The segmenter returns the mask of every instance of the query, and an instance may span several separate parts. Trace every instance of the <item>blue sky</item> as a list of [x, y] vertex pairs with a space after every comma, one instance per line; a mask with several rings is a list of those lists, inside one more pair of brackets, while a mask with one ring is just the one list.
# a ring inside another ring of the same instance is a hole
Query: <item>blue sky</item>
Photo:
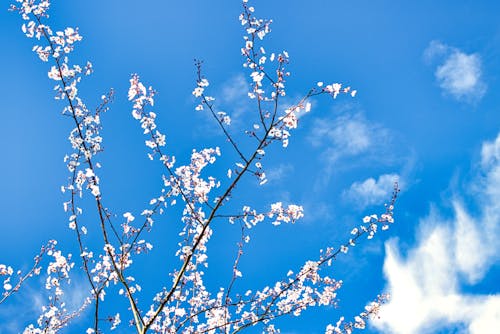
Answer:
[[[312, 100], [312, 111], [301, 118], [286, 150], [277, 146], [269, 150], [263, 163], [270, 182], [259, 188], [251, 178], [238, 188], [233, 207], [266, 205], [278, 201], [304, 205], [305, 218], [292, 226], [261, 225], [253, 233], [242, 264], [242, 286], [263, 287], [316, 256], [320, 248], [339, 245], [366, 214], [379, 213], [390, 196], [393, 181], [398, 178], [402, 188], [395, 212], [396, 224], [372, 240], [366, 240], [334, 263], [333, 277], [344, 280], [338, 309], [311, 309], [298, 319], [286, 318], [277, 323], [284, 333], [321, 333], [328, 323], [335, 323], [340, 315], [354, 316], [382, 290], [392, 293], [391, 302], [382, 310], [380, 319], [369, 324], [368, 333], [489, 333], [500, 326], [499, 258], [500, 214], [500, 126], [499, 106], [500, 6], [496, 1], [422, 1], [410, 3], [382, 1], [252, 1], [258, 17], [273, 18], [272, 32], [263, 43], [269, 52], [287, 50], [291, 58], [286, 102], [292, 104], [319, 81], [344, 83], [358, 90], [355, 98], [340, 96], [335, 100], [322, 96]], [[196, 102], [191, 93], [197, 83], [193, 58], [203, 59], [211, 96], [216, 96], [219, 108], [234, 116], [231, 131], [244, 142], [243, 130], [250, 127], [251, 102], [244, 99], [251, 79], [241, 64], [242, 29], [237, 19], [242, 7], [238, 1], [71, 1], [53, 1], [50, 22], [54, 30], [77, 25], [84, 38], [73, 55], [73, 62], [93, 61], [95, 73], [81, 84], [79, 93], [92, 108], [98, 104], [100, 96], [113, 87], [117, 94], [109, 112], [103, 116], [105, 153], [100, 154], [102, 187], [107, 205], [118, 217], [129, 211], [138, 215], [161, 188], [161, 165], [147, 160], [142, 132], [130, 114], [131, 104], [126, 100], [130, 73], [139, 73], [143, 81], [158, 91], [155, 107], [159, 126], [167, 136], [167, 147], [178, 160], [186, 162], [192, 149], [220, 145], [223, 156], [210, 171], [221, 176], [236, 158], [208, 115], [195, 111]], [[68, 253], [76, 250], [62, 206], [65, 197], [59, 190], [68, 178], [63, 158], [70, 148], [67, 138], [72, 125], [60, 115], [63, 105], [53, 99], [52, 83], [47, 76], [48, 67], [31, 52], [33, 41], [22, 36], [20, 17], [7, 11], [7, 2], [0, 12], [2, 51], [0, 55], [2, 110], [0, 126], [3, 183], [0, 204], [1, 237], [0, 262], [24, 269], [45, 241], [55, 238]], [[178, 210], [163, 216], [151, 235], [155, 248], [149, 256], [137, 261], [137, 270], [155, 277], [171, 270], [178, 228]], [[21, 294], [0, 307], [0, 333], [18, 332], [35, 319], [39, 283], [34, 279]], [[207, 285], [216, 290], [220, 278], [228, 275], [239, 232], [221, 225], [210, 242]], [[144, 297], [147, 301], [160, 284], [144, 284]], [[88, 226], [96, 218], [89, 215]], [[84, 319], [73, 328], [85, 325]]]

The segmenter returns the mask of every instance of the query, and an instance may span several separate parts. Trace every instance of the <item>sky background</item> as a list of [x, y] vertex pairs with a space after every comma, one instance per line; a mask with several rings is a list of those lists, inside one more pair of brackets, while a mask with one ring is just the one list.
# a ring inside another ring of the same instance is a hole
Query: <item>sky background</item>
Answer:
[[[381, 213], [396, 179], [401, 183], [401, 194], [395, 210], [396, 224], [372, 240], [365, 240], [334, 263], [333, 277], [344, 280], [338, 309], [310, 309], [300, 318], [287, 318], [277, 323], [284, 333], [320, 333], [342, 315], [349, 317], [358, 313], [383, 290], [393, 296], [377, 321], [371, 323], [366, 333], [493, 333], [500, 325], [499, 253], [500, 219], [500, 81], [500, 24], [498, 20], [500, 5], [497, 1], [306, 1], [252, 1], [258, 17], [273, 18], [272, 32], [263, 44], [268, 52], [287, 50], [291, 57], [286, 103], [294, 103], [319, 81], [344, 83], [358, 90], [356, 97], [314, 98], [311, 113], [302, 117], [286, 151], [277, 145], [268, 151], [263, 162], [270, 181], [260, 188], [251, 178], [238, 188], [234, 206], [264, 206], [279, 201], [304, 205], [305, 218], [294, 225], [277, 227], [262, 223], [253, 233], [242, 264], [242, 286], [261, 287], [282, 278], [287, 272], [316, 257], [320, 248], [339, 245], [366, 214]], [[73, 63], [93, 62], [95, 73], [80, 85], [80, 94], [91, 108], [97, 106], [101, 95], [114, 87], [117, 97], [103, 120], [104, 153], [100, 155], [102, 188], [108, 206], [118, 217], [128, 211], [138, 215], [161, 188], [161, 165], [147, 160], [142, 133], [130, 114], [131, 106], [126, 97], [130, 73], [137, 73], [158, 91], [155, 108], [159, 126], [167, 136], [167, 149], [181, 161], [186, 162], [192, 150], [221, 145], [223, 156], [210, 171], [222, 175], [236, 158], [208, 116], [194, 110], [196, 102], [191, 94], [196, 78], [193, 58], [203, 59], [210, 94], [216, 97], [218, 107], [233, 116], [232, 132], [245, 143], [242, 131], [250, 127], [251, 103], [244, 98], [251, 80], [240, 55], [243, 32], [237, 19], [242, 7], [239, 1], [76, 1], [53, 1], [49, 24], [56, 30], [77, 25], [84, 38], [72, 56]], [[75, 252], [75, 243], [62, 207], [65, 197], [60, 191], [68, 176], [63, 158], [70, 148], [67, 138], [71, 125], [60, 113], [64, 104], [53, 99], [52, 82], [47, 78], [48, 65], [41, 62], [31, 50], [33, 41], [22, 36], [20, 16], [7, 11], [8, 1], [0, 9], [0, 72], [1, 114], [0, 139], [2, 185], [0, 195], [0, 262], [26, 269], [42, 244], [57, 238], [65, 251]], [[151, 238], [155, 247], [151, 255], [138, 261], [137, 271], [159, 278], [173, 267], [179, 212], [173, 211], [160, 219]], [[18, 332], [36, 318], [42, 284], [34, 279], [18, 296], [0, 307], [0, 333]], [[239, 233], [222, 221], [210, 243], [207, 285], [216, 290], [222, 277], [228, 279]], [[161, 286], [145, 283], [143, 297], [147, 299]], [[72, 300], [79, 301], [81, 289], [76, 289]], [[96, 219], [89, 214], [89, 227]]]

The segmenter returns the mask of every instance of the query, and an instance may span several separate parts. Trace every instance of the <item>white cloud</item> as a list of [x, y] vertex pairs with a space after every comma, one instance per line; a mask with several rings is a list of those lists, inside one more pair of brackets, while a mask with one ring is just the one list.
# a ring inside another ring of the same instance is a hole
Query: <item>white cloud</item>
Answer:
[[222, 88], [222, 93], [221, 97], [223, 101], [231, 104], [240, 101], [241, 98], [248, 98], [247, 94], [250, 88], [243, 74], [236, 75], [226, 82]]
[[391, 297], [390, 303], [382, 307], [379, 319], [372, 322], [382, 333], [413, 334], [434, 333], [438, 330], [454, 326], [467, 328], [467, 333], [476, 334], [494, 334], [500, 326], [500, 295], [473, 295], [461, 294], [458, 290], [457, 276], [447, 240], [447, 234], [451, 230], [444, 228], [436, 228], [426, 236], [417, 248], [413, 250], [406, 261], [402, 259], [397, 250], [397, 245], [394, 241], [386, 244], [386, 257], [384, 269], [389, 278]]
[[431, 62], [436, 57], [445, 55], [449, 50], [449, 47], [439, 41], [435, 40], [431, 41], [429, 45], [424, 52], [424, 58], [427, 62]]
[[483, 80], [482, 75], [482, 68], [481, 59], [479, 55], [475, 53], [471, 54], [467, 54], [456, 48], [454, 48], [436, 41], [432, 41], [429, 46], [424, 52], [424, 58], [429, 62], [436, 58], [442, 58], [442, 63], [435, 69], [435, 77], [443, 92], [454, 97], [456, 99], [461, 101], [474, 102], [480, 100], [484, 95], [486, 91], [486, 85]]
[[481, 185], [475, 195], [480, 205], [480, 212], [475, 216], [469, 213], [459, 199], [451, 200], [454, 213], [453, 218], [449, 220], [442, 218], [436, 209], [432, 209], [429, 215], [420, 221], [418, 244], [408, 252], [408, 256], [404, 259], [399, 253], [399, 249], [396, 239], [386, 243], [386, 256], [384, 264], [384, 270], [387, 280], [387, 289], [391, 295], [391, 301], [381, 308], [380, 319], [371, 322], [375, 327], [385, 333], [412, 334], [434, 333], [439, 329], [454, 327], [466, 328], [465, 332], [473, 334], [497, 333], [500, 323], [500, 292], [494, 295], [477, 295], [461, 292], [461, 286], [477, 284], [483, 279], [491, 265], [498, 260], [500, 248], [498, 241], [500, 234], [500, 132], [495, 141], [483, 143], [481, 162], [481, 178], [475, 182]]
[[[328, 184], [333, 172], [363, 164], [371, 163], [376, 157], [377, 163], [384, 162], [392, 163], [391, 152], [387, 152], [389, 146], [390, 136], [387, 129], [376, 123], [368, 121], [361, 112], [354, 112], [351, 106], [341, 106], [342, 110], [342, 114], [334, 118], [323, 118], [314, 120], [309, 134], [307, 138], [311, 145], [323, 151], [320, 153], [322, 170], [319, 173], [314, 185], [316, 190], [324, 187]], [[387, 158], [382, 161], [379, 157], [384, 156]]]
[[475, 54], [468, 55], [458, 51], [456, 51], [450, 55], [444, 64], [438, 67], [435, 73], [436, 78], [443, 89], [452, 95], [459, 99], [468, 97], [480, 99], [485, 94], [485, 86], [481, 80], [481, 62], [479, 56]]
[[363, 208], [370, 205], [377, 204], [389, 199], [394, 187], [394, 182], [400, 182], [400, 178], [398, 174], [383, 174], [378, 177], [378, 179], [373, 178], [369, 178], [362, 182], [356, 182], [352, 184], [348, 190], [344, 192], [344, 198], [348, 200], [357, 206]]
[[308, 138], [310, 142], [313, 146], [325, 148], [324, 155], [330, 163], [337, 162], [340, 158], [362, 154], [385, 141], [388, 136], [387, 131], [377, 124], [368, 122], [363, 115], [359, 113], [342, 115], [334, 119], [318, 119], [314, 121], [313, 129]]
[[314, 127], [314, 132], [310, 135], [310, 140], [313, 145], [318, 146], [325, 143], [333, 144], [337, 150], [341, 151], [345, 154], [357, 154], [369, 148], [371, 144], [370, 135], [369, 137], [370, 131], [368, 123], [358, 114], [353, 116], [342, 116], [332, 121], [326, 120], [316, 120]]
[[500, 136], [498, 136], [495, 141], [484, 143], [482, 147], [481, 154], [481, 164], [483, 169], [494, 169], [495, 165], [499, 163], [500, 159]]
[[245, 120], [245, 113], [249, 116], [253, 114], [256, 116], [253, 111], [253, 102], [248, 98], [248, 94], [250, 87], [243, 74], [239, 74], [234, 76], [223, 84], [220, 95], [221, 106], [224, 110], [231, 117], [233, 126], [239, 127]]
[[334, 214], [334, 207], [329, 203], [323, 201], [319, 201], [314, 198], [310, 197], [307, 201], [303, 201], [302, 204], [304, 207], [304, 219], [303, 217], [304, 222], [317, 224], [318, 221], [327, 222], [332, 221]]

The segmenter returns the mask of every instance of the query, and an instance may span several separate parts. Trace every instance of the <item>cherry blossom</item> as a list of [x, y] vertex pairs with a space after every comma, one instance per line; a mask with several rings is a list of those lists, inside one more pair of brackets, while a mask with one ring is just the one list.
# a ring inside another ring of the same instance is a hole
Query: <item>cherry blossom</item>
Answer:
[[[238, 285], [246, 275], [239, 265], [246, 246], [251, 240], [251, 232], [263, 224], [279, 225], [299, 222], [306, 213], [301, 205], [273, 201], [263, 209], [252, 208], [234, 196], [242, 186], [242, 180], [249, 178], [261, 186], [266, 184], [266, 149], [276, 144], [288, 147], [293, 132], [300, 127], [300, 114], [311, 112], [314, 97], [324, 95], [336, 98], [341, 94], [355, 96], [357, 91], [338, 83], [326, 84], [319, 82], [294, 104], [285, 107], [283, 101], [291, 74], [288, 70], [290, 59], [288, 51], [268, 52], [262, 44], [269, 32], [272, 21], [255, 17], [256, 9], [243, 0], [243, 13], [238, 17], [244, 32], [241, 56], [251, 84], [246, 94], [254, 107], [252, 111], [254, 119], [243, 133], [236, 133], [230, 113], [219, 108], [217, 99], [209, 95], [213, 87], [203, 74], [201, 61], [196, 61], [196, 84], [191, 93], [196, 111], [208, 113], [224, 138], [224, 145], [190, 150], [180, 162], [171, 153], [171, 143], [161, 129], [161, 110], [154, 110], [156, 90], [142, 82], [138, 74], [131, 74], [127, 96], [131, 104], [132, 118], [138, 121], [138, 130], [146, 137], [144, 141], [149, 159], [159, 163], [162, 169], [161, 190], [139, 211], [105, 207], [106, 189], [99, 175], [99, 158], [103, 150], [101, 117], [114, 97], [113, 90], [102, 96], [96, 109], [90, 111], [80, 94], [79, 83], [94, 71], [92, 64], [73, 64], [70, 57], [83, 37], [75, 26], [53, 31], [47, 24], [50, 0], [16, 0], [17, 4], [10, 7], [23, 18], [22, 32], [37, 43], [32, 49], [40, 60], [50, 63], [47, 76], [55, 83], [55, 99], [64, 104], [62, 111], [69, 119], [72, 127], [68, 136], [70, 151], [64, 158], [69, 174], [68, 182], [60, 188], [64, 195], [63, 209], [68, 215], [67, 225], [74, 238], [78, 254], [74, 256], [58, 249], [56, 240], [48, 243], [35, 258], [33, 268], [24, 274], [5, 264], [0, 264], [3, 294], [0, 304], [18, 290], [29, 277], [43, 274], [47, 299], [36, 322], [27, 326], [23, 333], [54, 333], [67, 326], [87, 308], [94, 309], [86, 333], [102, 333], [105, 321], [111, 330], [126, 328], [124, 324], [130, 324], [137, 333], [220, 333], [237, 332], [258, 325], [267, 333], [280, 333], [273, 321], [285, 316], [299, 316], [308, 308], [324, 306], [338, 306], [337, 292], [344, 282], [333, 278], [332, 262], [356, 245], [361, 236], [374, 237], [379, 229], [386, 230], [394, 221], [394, 206], [399, 190], [396, 185], [390, 202], [381, 215], [369, 215], [353, 228], [343, 244], [329, 247], [313, 259], [307, 259], [295, 270], [290, 270], [279, 280], [259, 289], [242, 291]], [[152, 278], [137, 273], [134, 266], [137, 256], [144, 256], [153, 250], [155, 220], [175, 204], [179, 207], [169, 217], [179, 231], [175, 258], [167, 277], [158, 277], [158, 291], [152, 296], [145, 296], [141, 284]], [[209, 265], [209, 247], [217, 225], [226, 222], [240, 228], [241, 232], [228, 284], [208, 289], [204, 281], [205, 270]], [[325, 333], [350, 333], [355, 329], [365, 329], [367, 319], [375, 315], [387, 296], [380, 296], [351, 322], [345, 323], [343, 317], [335, 326], [327, 325]], [[86, 296], [77, 309], [69, 310], [64, 300], [67, 289], [71, 289], [71, 276], [75, 270], [81, 270], [86, 282]], [[108, 305], [108, 295], [117, 296], [126, 303], [127, 312], [104, 314], [100, 305]], [[234, 162], [221, 159], [222, 151], [229, 157], [229, 150], [233, 152]], [[252, 142], [251, 146], [242, 144], [241, 135]], [[93, 222], [83, 224], [89, 216]]]

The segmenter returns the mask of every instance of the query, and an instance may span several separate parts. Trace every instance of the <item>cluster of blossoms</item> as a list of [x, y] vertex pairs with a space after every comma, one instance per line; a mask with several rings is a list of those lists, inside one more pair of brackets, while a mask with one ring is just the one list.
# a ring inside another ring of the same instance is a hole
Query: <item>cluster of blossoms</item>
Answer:
[[48, 264], [47, 271], [48, 277], [46, 278], [46, 282], [45, 286], [47, 290], [54, 288], [55, 290], [55, 295], [59, 296], [63, 294], [63, 292], [60, 286], [60, 281], [65, 279], [69, 279], [69, 271], [74, 267], [74, 263], [70, 263], [71, 257], [71, 253], [67, 258], [62, 255], [61, 251], [57, 250], [51, 250], [47, 252], [47, 255], [54, 257], [54, 261]]
[[197, 82], [197, 87], [193, 90], [192, 94], [196, 97], [200, 97], [203, 95], [205, 88], [205, 87], [209, 86], [209, 83], [207, 79], [203, 78]]
[[[201, 75], [201, 69], [202, 61], [196, 61], [197, 73], [198, 77], [197, 84], [193, 91], [192, 90], [192, 95], [196, 98], [200, 100], [200, 102], [195, 108], [196, 111], [201, 111], [205, 109], [204, 106], [205, 104], [209, 109], [214, 117], [215, 113], [213, 107], [213, 103], [216, 99], [214, 97], [206, 95], [205, 90], [209, 85], [209, 81]], [[231, 117], [224, 112], [217, 112], [217, 118], [220, 123], [228, 125], [231, 123]]]
[[[70, 185], [66, 187], [62, 187], [62, 191], [64, 192], [67, 190], [75, 191], [79, 193], [80, 196], [82, 196], [83, 190], [83, 186], [87, 183], [87, 189], [90, 189], [92, 195], [96, 197], [100, 197], [99, 181], [99, 177], [95, 174], [93, 169], [89, 168], [86, 168], [85, 171], [81, 170], [77, 170], [73, 181]], [[70, 226], [73, 230], [75, 226], [74, 222], [76, 215], [70, 217]]]
[[217, 146], [216, 148], [210, 148], [204, 149], [199, 152], [194, 149], [191, 155], [191, 163], [188, 165], [176, 168], [175, 173], [178, 179], [179, 187], [183, 189], [183, 191], [188, 193], [190, 198], [200, 203], [204, 203], [208, 202], [208, 195], [212, 189], [220, 186], [220, 182], [216, 181], [214, 177], [209, 176], [207, 181], [201, 177], [202, 170], [209, 164], [213, 164], [216, 160], [216, 156], [221, 156], [220, 150]]
[[[110, 255], [106, 254], [99, 254], [99, 260], [94, 263], [94, 267], [90, 271], [92, 278], [93, 282], [98, 283], [111, 281], [117, 283], [117, 275], [116, 271], [114, 271], [111, 258], [114, 255]], [[87, 258], [92, 259], [94, 254], [91, 252], [88, 254], [86, 254]], [[113, 251], [113, 248], [108, 245], [105, 250], [109, 250]], [[99, 297], [104, 298], [104, 294]]]
[[342, 84], [338, 83], [336, 83], [330, 84], [325, 86], [323, 82], [318, 82], [317, 85], [321, 90], [323, 92], [327, 93], [333, 97], [335, 99], [340, 93], [349, 94], [353, 97], [357, 94], [357, 90], [351, 90], [351, 87], [348, 87], [342, 88]]
[[154, 98], [155, 92], [150, 86], [148, 90], [139, 80], [139, 76], [137, 74], [133, 74], [130, 80], [130, 87], [128, 93], [128, 99], [133, 102], [133, 109], [132, 114], [134, 118], [140, 121], [144, 134], [150, 134], [150, 139], [145, 142], [147, 147], [152, 148], [153, 154], [148, 154], [149, 158], [152, 160], [155, 153], [160, 153], [159, 148], [166, 145], [165, 135], [156, 130], [157, 127], [156, 122], [156, 113], [152, 112], [145, 112], [145, 107], [149, 105], [154, 107]]
[[6, 276], [3, 280], [3, 288], [5, 291], [5, 293], [4, 294], [11, 290], [12, 290], [13, 287], [11, 283], [11, 276], [13, 275], [14, 271], [12, 267], [11, 266], [7, 266], [3, 264], [0, 264], [0, 276]]
[[[283, 147], [287, 147], [289, 143], [290, 131], [298, 127], [299, 113], [303, 110], [308, 113], [311, 109], [311, 103], [306, 100], [314, 96], [322, 94], [327, 94], [335, 98], [341, 93], [347, 94], [349, 93], [353, 98], [357, 93], [349, 87], [343, 88], [341, 84], [337, 83], [330, 84], [325, 86], [322, 82], [318, 82], [317, 88], [311, 89], [307, 95], [297, 104], [284, 110], [284, 115], [276, 117], [276, 110], [273, 112], [265, 111], [261, 106], [266, 102], [277, 102], [280, 96], [286, 96], [285, 85], [286, 78], [291, 75], [286, 69], [286, 65], [289, 61], [289, 53], [285, 51], [279, 54], [271, 53], [268, 58], [265, 48], [261, 46], [257, 46], [258, 41], [263, 40], [266, 35], [270, 32], [270, 25], [273, 21], [255, 18], [253, 14], [255, 10], [253, 6], [248, 6], [246, 1], [243, 2], [244, 11], [239, 18], [241, 23], [246, 29], [246, 34], [244, 37], [245, 45], [241, 50], [242, 54], [245, 58], [244, 67], [251, 69], [250, 77], [252, 82], [252, 89], [248, 94], [250, 98], [259, 100], [259, 110], [263, 129], [268, 131], [267, 135], [270, 139], [277, 140], [282, 142]], [[272, 72], [268, 72], [265, 67], [267, 62], [276, 64], [275, 68]], [[266, 94], [265, 81], [270, 85], [269, 94]]]
[[289, 141], [290, 133], [288, 130], [284, 129], [280, 129], [276, 127], [272, 127], [269, 133], [269, 136], [274, 139], [281, 140], [282, 142], [283, 147], [288, 147]]
[[[327, 305], [336, 305], [336, 291], [341, 287], [342, 283], [326, 276], [319, 275], [319, 263], [314, 261], [308, 261], [301, 269], [299, 273], [295, 275], [290, 271], [287, 279], [277, 282], [271, 287], [267, 286], [260, 290], [255, 292], [249, 290], [242, 296], [237, 296], [237, 302], [228, 306], [222, 306], [218, 308], [218, 317], [211, 322], [225, 324], [220, 329], [239, 331], [261, 322], [265, 324], [265, 333], [275, 333], [279, 332], [270, 321], [285, 315], [292, 314], [296, 316], [300, 315], [302, 311], [309, 307]], [[232, 326], [225, 318], [232, 309], [238, 317]]]
[[[381, 229], [385, 231], [385, 230], [389, 229], [390, 224], [394, 223], [393, 213], [394, 207], [394, 202], [390, 202], [392, 203], [386, 206], [386, 212], [379, 216], [375, 214], [368, 216], [363, 217], [363, 225], [360, 225], [359, 228], [354, 228], [351, 232], [352, 235], [359, 235], [363, 233], [368, 233], [367, 239], [372, 239], [377, 231], [379, 225], [381, 225]], [[397, 183], [395, 186], [393, 197], [397, 195], [398, 189]]]
[[280, 312], [286, 314], [291, 313], [296, 316], [300, 315], [302, 311], [311, 306], [323, 306], [336, 305], [336, 292], [342, 285], [342, 281], [337, 281], [327, 276], [322, 276], [319, 274], [320, 266], [320, 262], [314, 261], [307, 261], [298, 273], [294, 277], [292, 271], [289, 271], [288, 276], [290, 277], [287, 282], [278, 282], [274, 288], [274, 293], [278, 293], [280, 300], [276, 305]]
[[77, 28], [68, 27], [62, 31], [57, 31], [54, 33], [50, 27], [41, 23], [41, 19], [48, 16], [47, 12], [50, 6], [50, 1], [38, 1], [16, 0], [21, 6], [11, 5], [11, 10], [18, 11], [26, 22], [22, 26], [22, 30], [28, 38], [34, 38], [38, 40], [46, 40], [48, 45], [35, 45], [33, 49], [42, 61], [46, 62], [52, 57], [56, 64], [52, 66], [48, 74], [49, 78], [63, 83], [54, 87], [58, 94], [58, 98], [63, 98], [67, 97], [71, 100], [75, 99], [77, 94], [77, 85], [81, 79], [81, 74], [89, 75], [92, 71], [92, 64], [88, 62], [83, 68], [79, 65], [70, 65], [68, 56], [74, 49], [75, 43], [81, 41], [82, 37], [79, 33]]
[[356, 329], [366, 329], [366, 320], [377, 317], [377, 315], [380, 309], [381, 305], [387, 301], [390, 295], [379, 295], [376, 301], [372, 301], [372, 302], [365, 306], [365, 310], [358, 315], [354, 317], [354, 322], [346, 322], [344, 317], [341, 317], [335, 325], [336, 326], [329, 324], [326, 328], [325, 334], [350, 334]]
[[[285, 51], [277, 56], [273, 52], [268, 58], [264, 47], [256, 47], [256, 40], [262, 41], [265, 37], [271, 31], [270, 26], [273, 20], [267, 20], [256, 18], [253, 14], [255, 11], [254, 7], [247, 5], [247, 1], [243, 1], [244, 12], [239, 17], [241, 25], [245, 27], [246, 33], [244, 37], [245, 45], [241, 49], [242, 55], [246, 58], [243, 66], [252, 70], [250, 76], [254, 84], [253, 91], [248, 94], [252, 99], [257, 97], [262, 100], [266, 100], [265, 93], [263, 89], [263, 79], [268, 76], [264, 69], [264, 65], [268, 59], [271, 62], [278, 61], [279, 63], [277, 74], [278, 78], [274, 85], [278, 90], [278, 95], [285, 96], [284, 83], [284, 76], [287, 75], [284, 71], [284, 66], [287, 62], [288, 57], [288, 53]], [[277, 93], [273, 91], [273, 98]]]
[[229, 220], [232, 225], [238, 218], [242, 220], [246, 228], [250, 229], [266, 219], [266, 217], [272, 220], [272, 224], [276, 226], [282, 223], [294, 223], [298, 220], [304, 216], [303, 211], [303, 207], [293, 204], [291, 204], [284, 208], [282, 202], [278, 202], [271, 205], [271, 210], [265, 213], [258, 213], [256, 209], [252, 209], [248, 206], [244, 206], [242, 210], [242, 214], [230, 216]]
[[296, 205], [290, 205], [289, 204], [287, 208], [283, 208], [281, 201], [271, 205], [271, 210], [268, 215], [269, 218], [275, 218], [273, 225], [280, 225], [282, 222], [287, 223], [293, 223], [304, 216], [303, 211], [303, 207]]

